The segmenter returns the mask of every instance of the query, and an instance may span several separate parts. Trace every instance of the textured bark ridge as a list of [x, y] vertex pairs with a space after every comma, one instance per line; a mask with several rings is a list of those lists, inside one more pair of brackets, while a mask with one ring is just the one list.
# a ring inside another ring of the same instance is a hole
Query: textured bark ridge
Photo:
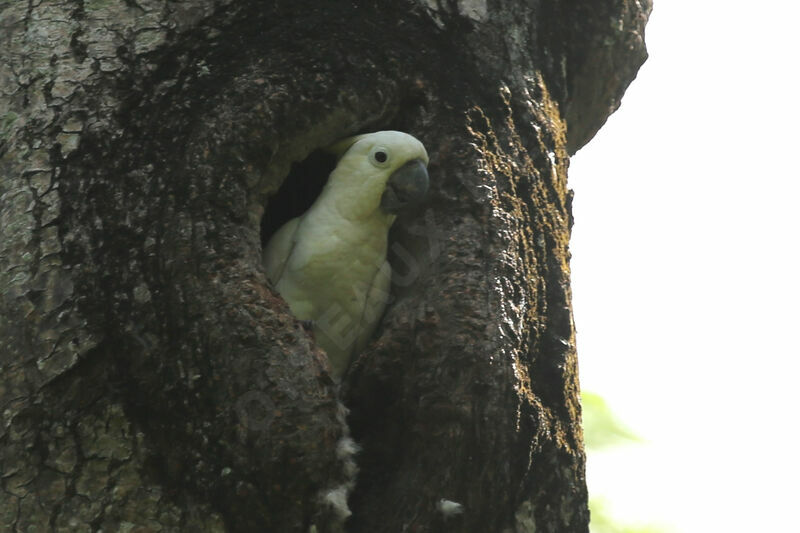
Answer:
[[[651, 6], [645, 1], [438, 2], [332, 2], [197, 0], [44, 0], [40, 2], [0, 1], [0, 477], [0, 530], [304, 531], [586, 531], [588, 522], [569, 273], [570, 196], [566, 184], [568, 155], [588, 140], [613, 110], [644, 58], [643, 28]], [[325, 356], [270, 287], [258, 262], [262, 244], [296, 199], [306, 204], [328, 169], [316, 150], [345, 135], [380, 129], [403, 129], [422, 139], [431, 156], [432, 191], [425, 207], [398, 220], [392, 233], [393, 298], [374, 343], [356, 360], [340, 388], [328, 376]], [[347, 430], [336, 404], [342, 398], [350, 410], [349, 429], [362, 447], [349, 520], [342, 524], [321, 497], [352, 479], [335, 445]], [[460, 513], [443, 513], [442, 499], [461, 504]]]

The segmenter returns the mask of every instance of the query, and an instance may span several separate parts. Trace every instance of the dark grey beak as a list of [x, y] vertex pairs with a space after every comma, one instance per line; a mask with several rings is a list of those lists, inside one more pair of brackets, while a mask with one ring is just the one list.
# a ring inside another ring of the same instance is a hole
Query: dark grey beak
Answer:
[[418, 204], [425, 198], [429, 185], [429, 178], [425, 164], [420, 159], [414, 159], [404, 164], [391, 175], [387, 183], [386, 188], [381, 198], [380, 207], [387, 213], [395, 214], [406, 207]]

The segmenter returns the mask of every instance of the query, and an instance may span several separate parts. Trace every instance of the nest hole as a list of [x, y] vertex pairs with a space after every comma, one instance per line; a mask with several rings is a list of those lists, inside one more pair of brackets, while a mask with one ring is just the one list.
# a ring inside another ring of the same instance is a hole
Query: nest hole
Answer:
[[302, 214], [309, 209], [321, 192], [330, 174], [334, 170], [337, 161], [335, 156], [318, 148], [312, 152], [303, 160], [292, 164], [289, 173], [276, 193], [272, 196], [268, 200], [261, 223], [261, 239], [262, 247], [266, 245], [273, 234], [288, 221]]

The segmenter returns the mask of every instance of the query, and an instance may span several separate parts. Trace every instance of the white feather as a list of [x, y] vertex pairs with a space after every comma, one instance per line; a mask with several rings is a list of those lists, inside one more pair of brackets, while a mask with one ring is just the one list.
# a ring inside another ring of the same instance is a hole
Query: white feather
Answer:
[[463, 505], [459, 503], [449, 500], [442, 498], [437, 503], [437, 507], [438, 511], [442, 513], [445, 517], [449, 517], [457, 515], [463, 513], [464, 509]]

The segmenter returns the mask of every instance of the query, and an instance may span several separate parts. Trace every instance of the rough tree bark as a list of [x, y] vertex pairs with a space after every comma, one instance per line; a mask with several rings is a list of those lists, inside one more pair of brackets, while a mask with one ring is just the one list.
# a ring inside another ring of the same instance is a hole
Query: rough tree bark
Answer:
[[[509, 532], [587, 531], [588, 517], [569, 276], [570, 195], [566, 183], [568, 156], [589, 140], [615, 107], [646, 56], [643, 35], [650, 0], [419, 0], [310, 2], [294, 0], [0, 0], [0, 406], [1, 530], [282, 531], [334, 530], [340, 528], [319, 495], [347, 481], [349, 472], [336, 453], [336, 442], [347, 430], [337, 410], [337, 397], [350, 407], [349, 429], [362, 448], [347, 530], [362, 532], [436, 531]], [[258, 261], [262, 244], [293, 195], [306, 202], [314, 187], [300, 175], [327, 171], [316, 150], [345, 135], [380, 129], [402, 129], [422, 139], [431, 156], [432, 191], [426, 207], [398, 221], [392, 234], [393, 298], [374, 343], [356, 361], [340, 389], [327, 375], [325, 357], [267, 282]], [[462, 503], [464, 513], [446, 518], [436, 507], [441, 498]]]

